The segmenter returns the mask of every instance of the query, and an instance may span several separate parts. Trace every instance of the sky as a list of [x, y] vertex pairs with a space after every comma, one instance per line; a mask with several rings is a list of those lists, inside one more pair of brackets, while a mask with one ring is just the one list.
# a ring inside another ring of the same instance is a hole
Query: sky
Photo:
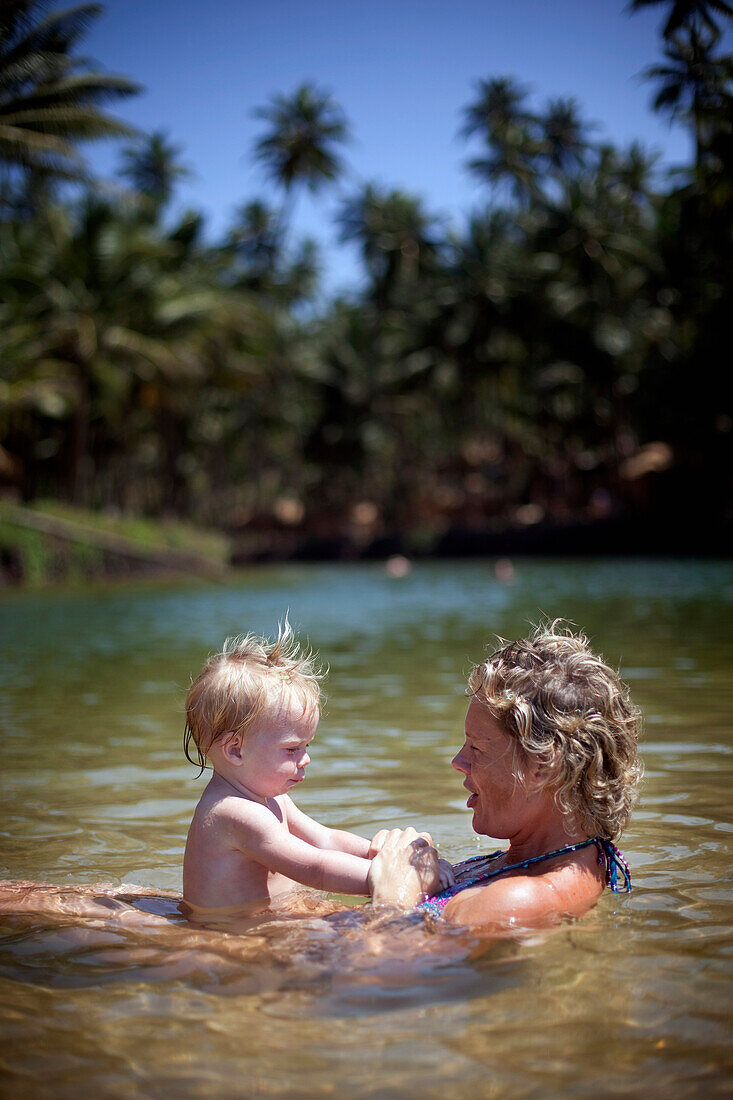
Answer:
[[[250, 153], [264, 126], [252, 111], [267, 104], [274, 92], [290, 93], [306, 79], [331, 92], [346, 114], [353, 138], [345, 153], [349, 173], [336, 190], [313, 199], [301, 195], [294, 210], [292, 238], [307, 234], [321, 242], [327, 291], [346, 291], [359, 281], [358, 259], [354, 245], [340, 245], [333, 220], [342, 199], [367, 180], [420, 195], [427, 209], [459, 229], [471, 209], [485, 204], [489, 194], [464, 169], [472, 148], [458, 137], [463, 107], [472, 100], [477, 79], [509, 74], [530, 86], [537, 109], [550, 97], [576, 96], [585, 118], [597, 124], [595, 136], [624, 146], [636, 139], [660, 153], [662, 166], [688, 161], [689, 145], [685, 131], [650, 111], [651, 87], [639, 78], [645, 67], [662, 59], [659, 28], [666, 5], [629, 16], [621, 0], [322, 0], [107, 0], [105, 11], [82, 42], [82, 51], [105, 69], [132, 77], [146, 87], [142, 95], [114, 103], [111, 111], [144, 131], [163, 130], [182, 148], [182, 160], [195, 174], [178, 188], [177, 208], [190, 207], [203, 211], [210, 239], [222, 236], [237, 206], [258, 196], [277, 204], [279, 198]], [[119, 161], [119, 148], [107, 143], [88, 148], [89, 161], [100, 175], [113, 176]]]

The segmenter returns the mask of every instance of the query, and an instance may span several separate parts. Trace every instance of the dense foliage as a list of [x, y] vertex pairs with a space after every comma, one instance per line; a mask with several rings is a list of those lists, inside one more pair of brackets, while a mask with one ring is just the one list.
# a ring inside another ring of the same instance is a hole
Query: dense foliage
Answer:
[[461, 231], [449, 231], [418, 197], [370, 182], [341, 202], [340, 235], [359, 249], [365, 276], [363, 293], [324, 305], [318, 294], [318, 247], [291, 238], [292, 205], [300, 187], [316, 191], [338, 180], [349, 127], [337, 103], [310, 83], [257, 112], [267, 127], [253, 152], [283, 195], [279, 206], [258, 199], [243, 206], [223, 241], [206, 241], [202, 217], [193, 211], [172, 223], [168, 210], [182, 166], [178, 148], [160, 131], [125, 147], [116, 198], [90, 183], [82, 197], [59, 199], [58, 181], [83, 171], [74, 142], [124, 132], [97, 104], [135, 89], [129, 80], [87, 72], [73, 53], [96, 4], [44, 16], [36, 0], [12, 0], [0, 21], [0, 478], [29, 501], [38, 495], [136, 513], [170, 513], [242, 529], [270, 541], [277, 529], [366, 546], [398, 533], [414, 548], [431, 545], [446, 531], [651, 514], [689, 526], [723, 518], [729, 505], [730, 410], [723, 405], [733, 265], [733, 60], [721, 52], [720, 23], [732, 14], [727, 3], [674, 0], [664, 18], [664, 62], [649, 68], [656, 108], [690, 130], [693, 152], [689, 168], [664, 177], [647, 151], [596, 141], [575, 99], [556, 99], [537, 109], [520, 83], [506, 76], [480, 80], [463, 116], [478, 204]]

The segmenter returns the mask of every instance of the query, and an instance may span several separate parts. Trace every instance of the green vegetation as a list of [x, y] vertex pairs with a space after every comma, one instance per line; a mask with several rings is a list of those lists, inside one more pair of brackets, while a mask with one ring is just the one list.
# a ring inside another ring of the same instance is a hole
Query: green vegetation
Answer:
[[340, 178], [349, 130], [338, 103], [309, 83], [258, 111], [266, 128], [252, 153], [282, 193], [280, 206], [258, 199], [243, 205], [221, 242], [206, 240], [202, 216], [193, 210], [172, 223], [168, 213], [176, 182], [186, 173], [178, 148], [162, 131], [126, 144], [119, 174], [134, 188], [114, 199], [90, 182], [76, 199], [60, 200], [57, 183], [80, 171], [75, 142], [123, 132], [97, 105], [135, 89], [129, 80], [90, 73], [74, 54], [96, 4], [42, 17], [36, 0], [13, 0], [0, 19], [0, 476], [15, 494], [130, 516], [174, 516], [235, 532], [247, 554], [300, 552], [308, 540], [358, 553], [386, 544], [429, 550], [450, 532], [647, 517], [663, 531], [713, 530], [730, 512], [727, 457], [733, 420], [718, 391], [728, 370], [733, 258], [733, 60], [720, 52], [720, 24], [732, 11], [722, 0], [635, 0], [631, 8], [665, 2], [664, 63], [648, 68], [656, 108], [690, 131], [695, 155], [687, 168], [664, 177], [648, 150], [597, 141], [574, 98], [555, 99], [538, 108], [515, 78], [482, 78], [463, 114], [469, 171], [477, 183], [477, 207], [452, 231], [417, 197], [375, 181], [362, 184], [340, 205], [339, 234], [359, 250], [365, 277], [362, 292], [323, 304], [316, 243], [291, 239], [292, 204], [300, 187], [318, 191]]
[[179, 520], [168, 519], [163, 521], [140, 517], [134, 518], [96, 512], [90, 512], [56, 501], [35, 501], [33, 510], [39, 514], [90, 530], [127, 539], [143, 548], [155, 550], [178, 550], [206, 559], [223, 568], [228, 563], [229, 547], [227, 538], [219, 532], [201, 528]]
[[209, 577], [223, 575], [230, 559], [230, 541], [220, 533], [175, 520], [159, 521], [142, 518], [129, 518], [89, 511], [56, 501], [40, 500], [32, 508], [0, 501], [0, 552], [8, 579], [18, 579], [31, 586], [55, 582], [151, 572], [197, 573]]

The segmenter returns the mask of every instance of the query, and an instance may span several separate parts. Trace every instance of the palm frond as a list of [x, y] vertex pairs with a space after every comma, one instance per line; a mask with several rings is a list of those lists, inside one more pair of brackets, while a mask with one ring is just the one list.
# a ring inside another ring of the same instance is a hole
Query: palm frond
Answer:
[[[122, 121], [98, 110], [95, 105], [137, 93], [139, 85], [123, 76], [92, 71], [91, 62], [75, 54], [78, 42], [102, 11], [100, 4], [84, 3], [65, 10], [51, 12], [39, 19], [44, 7], [38, 0], [13, 0], [5, 3], [0, 21], [0, 161], [21, 170], [43, 172], [49, 184], [54, 178], [83, 178], [82, 159], [76, 147], [77, 142], [135, 135], [135, 129]], [[39, 194], [36, 177], [34, 189]]]

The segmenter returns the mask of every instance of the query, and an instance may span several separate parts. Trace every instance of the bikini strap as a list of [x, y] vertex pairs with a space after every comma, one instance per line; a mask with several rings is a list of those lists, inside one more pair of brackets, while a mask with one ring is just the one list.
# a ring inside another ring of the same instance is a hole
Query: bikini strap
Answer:
[[[457, 883], [423, 902], [420, 907], [438, 916], [448, 900], [460, 892], [511, 871], [527, 868], [542, 861], [583, 849], [594, 844], [599, 852], [599, 863], [605, 863], [606, 873], [605, 885], [616, 893], [622, 892], [617, 882], [619, 869], [624, 879], [624, 890], [631, 893], [631, 878], [628, 864], [619, 849], [608, 839], [598, 836], [506, 866], [493, 871], [489, 870], [478, 877]], [[481, 859], [492, 859], [503, 853], [495, 852], [486, 857], [473, 857], [466, 862], [474, 863]]]
[[479, 855], [462, 860], [460, 865], [462, 867], [492, 860], [506, 853], [504, 849], [500, 849], [493, 852]]

